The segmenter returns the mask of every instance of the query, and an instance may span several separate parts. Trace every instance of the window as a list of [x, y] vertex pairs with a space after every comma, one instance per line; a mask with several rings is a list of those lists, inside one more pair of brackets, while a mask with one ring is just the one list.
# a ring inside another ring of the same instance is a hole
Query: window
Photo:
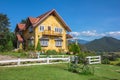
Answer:
[[44, 26], [40, 26], [40, 31], [43, 32], [44, 30]]
[[49, 32], [51, 29], [51, 27], [49, 25], [48, 28]]
[[62, 45], [62, 41], [59, 40], [55, 42], [57, 43], [55, 44], [57, 47], [61, 47]]
[[40, 41], [41, 45], [42, 46], [48, 46], [48, 40], [42, 40]]
[[29, 33], [33, 32], [33, 29], [31, 25], [29, 28]]
[[62, 28], [55, 28], [55, 32], [63, 33], [62, 32]]

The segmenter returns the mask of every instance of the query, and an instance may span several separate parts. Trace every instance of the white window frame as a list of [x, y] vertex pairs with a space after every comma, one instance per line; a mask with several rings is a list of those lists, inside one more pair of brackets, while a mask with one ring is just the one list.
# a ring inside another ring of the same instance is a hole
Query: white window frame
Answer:
[[48, 45], [49, 40], [40, 40], [40, 42], [41, 46], [45, 47], [49, 46]]
[[39, 27], [39, 31], [42, 32], [45, 30], [45, 26], [44, 25], [40, 25]]
[[60, 33], [64, 32], [63, 31], [63, 29], [58, 27], [55, 27], [54, 31]]
[[55, 42], [55, 46], [58, 47], [62, 47], [62, 41], [60, 40], [56, 40]]

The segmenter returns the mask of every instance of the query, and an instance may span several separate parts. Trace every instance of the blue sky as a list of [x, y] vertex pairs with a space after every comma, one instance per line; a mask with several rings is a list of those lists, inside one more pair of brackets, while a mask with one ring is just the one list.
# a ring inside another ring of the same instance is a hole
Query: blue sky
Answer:
[[72, 29], [72, 33], [69, 34], [71, 34], [75, 37], [86, 40], [91, 40], [105, 36], [111, 36], [120, 39], [120, 4], [120, 0], [0, 0], [0, 13], [2, 13], [7, 14], [10, 20], [11, 24], [11, 31], [14, 31], [14, 29], [17, 23], [18, 23], [23, 19], [28, 18], [26, 17], [31, 16], [36, 17], [52, 9], [56, 9], [56, 10], [64, 20], [67, 24]]

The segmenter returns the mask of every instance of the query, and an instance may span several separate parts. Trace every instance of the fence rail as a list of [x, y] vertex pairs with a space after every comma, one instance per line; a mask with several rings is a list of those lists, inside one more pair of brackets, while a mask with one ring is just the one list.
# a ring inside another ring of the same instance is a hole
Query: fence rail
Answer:
[[90, 56], [86, 57], [88, 59], [88, 63], [91, 64], [96, 64], [101, 63], [101, 56]]
[[[22, 59], [18, 58], [17, 60], [8, 60], [0, 61], [0, 64], [13, 63], [17, 63], [17, 65], [23, 65], [20, 63], [25, 62], [31, 62], [42, 61], [44, 61], [39, 63], [41, 64], [46, 63], [47, 64], [54, 63], [55, 60], [61, 60], [65, 62], [69, 62], [70, 60], [70, 58], [69, 57], [65, 58], [52, 58], [46, 57], [48, 58], [44, 58], [32, 59]], [[59, 63], [60, 63], [60, 62], [59, 61]]]

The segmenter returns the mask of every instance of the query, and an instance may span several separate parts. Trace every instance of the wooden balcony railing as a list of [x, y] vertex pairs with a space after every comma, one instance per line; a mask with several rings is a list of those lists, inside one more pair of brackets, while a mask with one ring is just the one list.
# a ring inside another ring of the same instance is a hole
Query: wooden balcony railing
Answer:
[[46, 30], [42, 32], [43, 35], [48, 36], [62, 36], [62, 33], [57, 32], [50, 30]]

